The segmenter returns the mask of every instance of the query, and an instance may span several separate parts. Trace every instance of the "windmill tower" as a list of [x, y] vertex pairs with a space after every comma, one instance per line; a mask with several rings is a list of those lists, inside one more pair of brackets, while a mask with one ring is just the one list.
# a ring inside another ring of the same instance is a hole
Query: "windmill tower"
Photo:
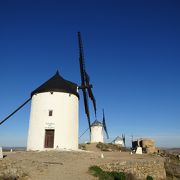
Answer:
[[103, 119], [102, 124], [100, 121], [96, 120], [91, 124], [91, 134], [90, 138], [91, 137], [90, 141], [91, 143], [95, 143], [102, 142], [103, 144], [104, 140], [103, 129], [105, 132], [108, 140], [109, 136], [107, 130], [105, 119], [104, 110], [103, 111]]
[[32, 92], [30, 97], [21, 105], [10, 114], [2, 120], [0, 121], [0, 125], [6, 121], [21, 109], [29, 102], [32, 100], [31, 104], [31, 108], [29, 125], [27, 145], [27, 150], [36, 150], [59, 149], [70, 149], [74, 150], [78, 149], [78, 114], [79, 98], [78, 89], [81, 89], [83, 93], [84, 107], [88, 122], [89, 128], [87, 128], [91, 131], [90, 113], [89, 111], [88, 98], [92, 99], [95, 115], [96, 118], [96, 101], [93, 94], [92, 89], [92, 85], [90, 82], [90, 78], [85, 68], [85, 64], [83, 50], [82, 42], [80, 32], [78, 32], [79, 55], [79, 59], [81, 79], [81, 85], [79, 86], [74, 83], [64, 79], [58, 72], [46, 82]]
[[91, 134], [90, 138], [91, 136], [90, 141], [91, 143], [95, 143], [102, 142], [103, 143], [104, 142], [103, 137], [103, 124], [100, 122], [96, 120], [91, 124]]
[[29, 126], [28, 139], [27, 146], [27, 150], [45, 150], [49, 148], [52, 149], [60, 148], [61, 149], [71, 149], [75, 150], [78, 149], [78, 98], [79, 96], [77, 90], [77, 86], [76, 84], [66, 80], [61, 76], [59, 74], [57, 70], [57, 73], [51, 78], [31, 93], [32, 100], [31, 104], [31, 108]]

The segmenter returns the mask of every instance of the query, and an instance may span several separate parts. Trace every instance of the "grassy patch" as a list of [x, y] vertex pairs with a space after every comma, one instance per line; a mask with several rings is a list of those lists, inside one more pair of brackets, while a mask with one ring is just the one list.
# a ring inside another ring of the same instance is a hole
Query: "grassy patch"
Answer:
[[99, 180], [125, 180], [126, 178], [126, 176], [124, 172], [111, 172], [103, 171], [100, 167], [96, 166], [92, 166], [89, 168], [89, 172], [94, 176], [99, 178]]
[[126, 151], [126, 148], [122, 147], [119, 146], [111, 143], [106, 144], [104, 143], [99, 142], [96, 146], [98, 148], [102, 151]]
[[153, 177], [151, 176], [147, 176], [146, 180], [153, 180]]
[[[136, 179], [133, 174], [129, 173], [130, 174], [122, 172], [111, 171], [113, 172], [104, 171], [98, 166], [92, 166], [90, 167], [89, 168], [89, 172], [94, 176], [99, 178], [99, 180], [134, 180]], [[150, 176], [147, 176], [146, 180], [152, 180], [154, 179]]]

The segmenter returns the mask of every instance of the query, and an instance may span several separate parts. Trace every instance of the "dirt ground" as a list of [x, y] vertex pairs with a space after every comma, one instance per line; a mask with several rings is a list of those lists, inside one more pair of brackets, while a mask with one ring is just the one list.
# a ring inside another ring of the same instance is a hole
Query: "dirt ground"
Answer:
[[33, 152], [32, 152], [19, 151], [21, 152], [10, 152], [4, 153], [5, 157], [0, 160], [0, 179], [2, 179], [2, 174], [12, 176], [18, 175], [22, 178], [19, 179], [28, 180], [28, 179], [37, 180], [78, 180], [90, 180], [97, 179], [88, 173], [88, 168], [93, 165], [98, 165], [119, 160], [132, 160], [130, 161], [137, 160], [150, 159], [157, 158], [150, 155], [132, 155], [127, 152], [103, 152], [104, 158], [101, 158], [101, 152], [93, 152], [73, 151], [69, 152], [65, 151], [64, 152], [60, 151]]

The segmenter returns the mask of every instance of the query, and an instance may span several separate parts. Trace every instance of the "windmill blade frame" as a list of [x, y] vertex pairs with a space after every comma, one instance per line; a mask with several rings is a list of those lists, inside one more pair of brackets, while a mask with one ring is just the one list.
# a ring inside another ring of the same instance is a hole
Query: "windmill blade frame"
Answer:
[[0, 125], [4, 123], [6, 121], [17, 112], [28, 103], [31, 99], [30, 97], [29, 99], [28, 99], [21, 105], [10, 114], [1, 121], [0, 120]]
[[88, 125], [91, 132], [91, 127], [90, 129], [91, 125], [90, 116], [89, 110], [89, 106], [88, 102], [87, 93], [85, 89], [82, 89], [83, 93], [84, 104], [85, 108], [85, 112], [87, 116], [88, 121]]
[[88, 72], [85, 72], [85, 76], [86, 78], [85, 79], [87, 87], [88, 93], [89, 96], [93, 103], [94, 113], [95, 111], [95, 118], [97, 116], [96, 113], [97, 109], [96, 108], [96, 101], [91, 88], [92, 88], [92, 85], [90, 85], [90, 79], [88, 74], [86, 73]]
[[107, 138], [108, 139], [109, 139], [109, 135], [107, 129], [105, 118], [104, 109], [103, 110], [103, 127], [105, 131]]
[[79, 89], [82, 89], [83, 93], [83, 95], [85, 111], [88, 121], [88, 123], [90, 131], [91, 131], [91, 130], [90, 126], [91, 128], [90, 114], [88, 101], [88, 97], [90, 98], [93, 104], [95, 116], [96, 118], [96, 101], [92, 91], [92, 85], [90, 84], [90, 80], [89, 76], [86, 71], [85, 66], [84, 54], [83, 45], [80, 32], [78, 32], [78, 37], [79, 53], [79, 61], [80, 67], [81, 83], [81, 87], [80, 85]]
[[125, 134], [122, 134], [122, 137], [125, 148], [126, 147], [125, 138]]
[[83, 92], [84, 105], [85, 111], [88, 121], [88, 123], [90, 131], [91, 131], [90, 125], [91, 126], [90, 118], [89, 107], [87, 95], [87, 91], [85, 87], [86, 86], [85, 81], [85, 71], [84, 56], [82, 44], [82, 40], [81, 37], [80, 32], [78, 32], [78, 36], [79, 52], [79, 59], [80, 69], [81, 81], [81, 85], [80, 89], [81, 88]]

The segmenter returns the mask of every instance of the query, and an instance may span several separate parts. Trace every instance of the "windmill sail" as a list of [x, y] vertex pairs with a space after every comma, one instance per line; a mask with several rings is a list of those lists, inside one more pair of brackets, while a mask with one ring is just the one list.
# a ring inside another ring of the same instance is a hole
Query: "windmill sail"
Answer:
[[28, 100], [27, 100], [15, 110], [9, 115], [0, 122], [0, 126], [2, 124], [12, 116], [17, 112], [28, 103], [31, 99], [30, 97]]
[[108, 140], [109, 138], [109, 137], [106, 124], [105, 120], [104, 109], [103, 110], [103, 125], [107, 138]]
[[125, 148], [126, 147], [125, 140], [125, 134], [122, 134], [122, 137]]
[[78, 32], [78, 36], [79, 52], [79, 59], [80, 67], [81, 81], [81, 85], [80, 89], [81, 88], [83, 92], [83, 96], [84, 102], [85, 112], [87, 116], [90, 132], [91, 130], [90, 125], [91, 127], [90, 117], [89, 106], [88, 101], [88, 97], [90, 97], [91, 101], [92, 99], [95, 115], [96, 117], [96, 101], [92, 91], [92, 85], [90, 84], [90, 80], [89, 76], [86, 71], [85, 68], [84, 54], [83, 49], [82, 41], [80, 32]]
[[91, 127], [90, 117], [89, 108], [87, 95], [87, 91], [85, 87], [86, 83], [85, 85], [85, 71], [84, 56], [83, 51], [82, 42], [80, 34], [80, 32], [78, 32], [78, 36], [79, 50], [79, 62], [80, 66], [81, 82], [81, 87], [83, 92], [83, 96], [84, 102], [85, 112], [87, 116], [89, 128], [91, 131], [90, 125]]
[[88, 94], [91, 99], [93, 103], [93, 104], [95, 115], [96, 118], [96, 101], [91, 88], [93, 87], [90, 85], [90, 80], [89, 76], [85, 71], [85, 73], [86, 79], [85, 77], [88, 92]]

